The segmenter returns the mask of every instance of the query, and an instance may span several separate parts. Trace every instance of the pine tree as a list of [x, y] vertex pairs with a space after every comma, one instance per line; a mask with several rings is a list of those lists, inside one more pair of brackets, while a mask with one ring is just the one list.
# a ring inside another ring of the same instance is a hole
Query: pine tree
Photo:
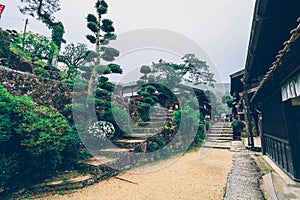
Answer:
[[91, 95], [93, 91], [91, 90], [95, 85], [95, 81], [98, 75], [102, 76], [106, 74], [113, 73], [122, 73], [120, 66], [114, 64], [106, 66], [100, 64], [101, 59], [111, 62], [117, 57], [119, 56], [119, 51], [113, 48], [107, 46], [111, 40], [115, 40], [116, 36], [114, 33], [115, 30], [113, 26], [113, 22], [108, 19], [104, 19], [103, 16], [108, 12], [108, 6], [106, 2], [102, 0], [97, 0], [95, 7], [97, 15], [92, 14], [88, 14], [87, 19], [87, 26], [90, 30], [93, 33], [86, 36], [90, 43], [95, 44], [95, 49], [96, 55], [95, 53], [96, 58], [95, 65], [93, 68], [89, 82], [88, 89], [88, 94]]

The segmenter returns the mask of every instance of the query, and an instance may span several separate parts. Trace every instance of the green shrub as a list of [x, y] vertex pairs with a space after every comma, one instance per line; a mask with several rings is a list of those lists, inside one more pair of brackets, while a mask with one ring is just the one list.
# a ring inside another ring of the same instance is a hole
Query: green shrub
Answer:
[[116, 129], [116, 134], [119, 136], [125, 134], [125, 133], [130, 134], [132, 131], [130, 125], [130, 118], [129, 114], [125, 111], [119, 108], [112, 108], [111, 111], [113, 115], [113, 120], [111, 121]]
[[[26, 97], [12, 96], [0, 84], [0, 118], [2, 122], [0, 128], [0, 153], [1, 157], [0, 162], [4, 162], [12, 163], [11, 166], [14, 169], [22, 169], [16, 174], [10, 173], [11, 175], [4, 177], [2, 175], [2, 184], [6, 184], [5, 187], [17, 187], [26, 184], [40, 181], [50, 176], [60, 168], [64, 168], [65, 164], [65, 159], [68, 159], [69, 164], [76, 163], [78, 158], [66, 156], [71, 154], [69, 154], [67, 149], [75, 150], [74, 145], [80, 145], [79, 140], [74, 141], [76, 134], [72, 128], [68, 123], [67, 119], [54, 108], [53, 107], [37, 106], [30, 98]], [[74, 153], [80, 151], [77, 148]], [[4, 117], [7, 120], [3, 121]]]
[[97, 87], [95, 94], [96, 92], [96, 97], [104, 97], [110, 95], [110, 93], [106, 90], [98, 88]]
[[35, 75], [46, 78], [50, 78], [50, 76], [51, 76], [49, 72], [43, 68], [39, 67], [33, 70], [33, 71]]
[[139, 85], [141, 85], [145, 84], [145, 81], [143, 80], [138, 80], [136, 83]]
[[141, 103], [138, 107], [138, 113], [143, 121], [148, 121], [150, 120], [149, 109], [151, 108], [151, 104], [145, 103]]

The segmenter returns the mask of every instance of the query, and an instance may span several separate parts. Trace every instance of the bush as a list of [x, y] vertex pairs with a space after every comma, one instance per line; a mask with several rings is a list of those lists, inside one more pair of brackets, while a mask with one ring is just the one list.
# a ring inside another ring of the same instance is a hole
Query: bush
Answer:
[[151, 108], [151, 104], [145, 103], [141, 103], [138, 107], [138, 112], [140, 116], [143, 121], [148, 121], [150, 120], [149, 109]]
[[[57, 169], [65, 167], [66, 152], [68, 148], [74, 149], [74, 144], [80, 145], [79, 141], [73, 141], [76, 135], [68, 123], [67, 119], [53, 107], [37, 106], [29, 97], [17, 97], [10, 95], [0, 84], [0, 117], [1, 121], [0, 132], [0, 153], [1, 157], [0, 162], [4, 162], [12, 163], [11, 166], [14, 170], [10, 169], [10, 175], [1, 178], [1, 182], [7, 187], [16, 187], [40, 181], [50, 176], [57, 171]], [[67, 164], [77, 163], [77, 158], [69, 156]], [[75, 152], [80, 152], [77, 148]], [[14, 169], [22, 169], [18, 171]], [[13, 173], [18, 172], [17, 175]]]
[[39, 67], [35, 69], [34, 68], [33, 72], [35, 75], [46, 78], [50, 78], [51, 75], [50, 74], [46, 69]]

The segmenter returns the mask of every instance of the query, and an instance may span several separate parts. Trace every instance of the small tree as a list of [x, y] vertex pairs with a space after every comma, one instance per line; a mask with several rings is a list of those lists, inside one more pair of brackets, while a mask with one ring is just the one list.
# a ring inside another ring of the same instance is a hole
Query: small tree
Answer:
[[15, 39], [14, 41], [14, 45], [19, 46], [20, 50], [24, 43], [24, 52], [29, 54], [31, 61], [32, 64], [36, 64], [34, 63], [39, 59], [46, 59], [49, 57], [58, 53], [57, 47], [53, 41], [44, 36], [38, 34], [34, 34], [30, 32], [26, 32], [23, 37], [20, 33], [18, 36], [19, 39]]
[[66, 46], [64, 51], [59, 55], [58, 60], [66, 64], [68, 69], [66, 78], [68, 79], [72, 79], [69, 81], [72, 81], [78, 73], [79, 64], [80, 66], [90, 51], [87, 49], [87, 45], [82, 43], [77, 43], [77, 45], [76, 45], [73, 43], [71, 43]]
[[213, 86], [216, 81], [214, 79], [214, 74], [209, 71], [209, 67], [205, 61], [202, 61], [197, 58], [194, 54], [187, 54], [181, 59], [185, 62], [183, 66], [179, 66], [176, 70], [180, 71], [181, 77], [185, 79], [188, 83], [189, 82], [196, 84], [206, 84], [210, 86]]
[[232, 102], [233, 104], [233, 97], [229, 95], [224, 95], [222, 98], [222, 103], [227, 104], [228, 107], [231, 108], [233, 107]]
[[[34, 17], [37, 17], [37, 19], [42, 21], [43, 23], [47, 25], [48, 28], [52, 30], [52, 39], [57, 46], [59, 51], [61, 47], [61, 44], [65, 42], [66, 41], [62, 38], [65, 32], [62, 22], [56, 22], [55, 23], [53, 14], [58, 11], [60, 10], [60, 1], [58, 0], [19, 0], [23, 3], [27, 4], [21, 8], [20, 7], [20, 12], [24, 14], [28, 14]], [[52, 57], [48, 59], [51, 61]]]
[[140, 78], [146, 80], [147, 78], [147, 74], [151, 73], [151, 68], [148, 66], [145, 65], [141, 66], [140, 72], [144, 74], [145, 75], [142, 77]]
[[78, 43], [76, 44], [72, 43], [67, 45], [66, 46], [64, 50], [59, 56], [59, 61], [63, 62], [68, 66], [79, 66], [83, 62], [86, 57], [88, 52], [89, 52], [86, 44], [82, 43]]

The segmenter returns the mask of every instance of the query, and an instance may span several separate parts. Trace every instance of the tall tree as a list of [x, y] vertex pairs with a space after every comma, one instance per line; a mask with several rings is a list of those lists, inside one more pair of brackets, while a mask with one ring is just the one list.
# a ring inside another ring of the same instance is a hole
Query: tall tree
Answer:
[[179, 67], [175, 70], [179, 70], [181, 75], [187, 82], [191, 82], [197, 85], [198, 84], [206, 84], [210, 86], [213, 86], [215, 82], [216, 82], [214, 78], [214, 74], [210, 72], [209, 67], [205, 61], [202, 61], [197, 58], [194, 54], [186, 54], [182, 59], [184, 63], [184, 65]]
[[196, 85], [201, 84], [206, 84], [212, 86], [216, 82], [214, 79], [214, 73], [210, 72], [209, 67], [205, 61], [200, 60], [193, 54], [186, 54], [182, 59], [183, 63], [179, 64], [165, 61], [161, 59], [158, 63], [153, 63], [151, 67], [152, 68], [151, 73], [152, 75], [149, 76], [148, 79], [152, 78], [156, 81], [160, 83], [168, 84], [170, 86], [174, 86], [180, 82], [184, 81], [192, 83]]
[[20, 8], [20, 12], [24, 14], [27, 14], [40, 20], [45, 24], [46, 24], [48, 28], [52, 30], [52, 39], [57, 46], [60, 51], [61, 45], [61, 44], [65, 42], [66, 41], [62, 38], [65, 32], [63, 24], [59, 21], [55, 23], [55, 19], [53, 15], [56, 12], [60, 10], [60, 1], [58, 0], [19, 0], [23, 3], [26, 3], [26, 5]]
[[86, 44], [81, 43], [77, 43], [77, 44], [72, 43], [67, 45], [66, 44], [64, 51], [58, 56], [58, 60], [66, 64], [67, 66], [67, 74], [66, 78], [70, 80], [73, 80], [78, 73], [78, 71], [79, 65], [83, 64], [83, 63], [90, 51], [88, 49]]
[[[111, 40], [115, 40], [116, 36], [114, 33], [115, 30], [113, 26], [113, 22], [108, 19], [103, 19], [103, 16], [107, 13], [108, 9], [107, 3], [103, 0], [97, 0], [95, 7], [97, 15], [92, 14], [88, 14], [87, 19], [87, 26], [93, 34], [86, 35], [86, 38], [93, 44], [95, 44], [96, 59], [95, 66], [99, 66], [93, 68], [89, 82], [88, 90], [88, 94], [92, 94], [92, 89], [95, 83], [94, 79], [95, 80], [97, 76], [97, 71], [100, 72], [101, 77], [105, 71], [110, 70], [108, 66], [101, 66], [99, 71], [100, 60], [101, 58], [106, 61], [114, 61], [115, 57], [119, 56], [119, 51], [113, 48], [107, 46]], [[120, 69], [116, 70], [120, 72]]]
[[66, 44], [64, 51], [60, 54], [59, 59], [59, 60], [63, 62], [68, 66], [78, 66], [83, 62], [86, 57], [88, 52], [89, 52], [86, 44], [82, 43], [78, 43], [76, 44], [72, 43], [67, 45]]

